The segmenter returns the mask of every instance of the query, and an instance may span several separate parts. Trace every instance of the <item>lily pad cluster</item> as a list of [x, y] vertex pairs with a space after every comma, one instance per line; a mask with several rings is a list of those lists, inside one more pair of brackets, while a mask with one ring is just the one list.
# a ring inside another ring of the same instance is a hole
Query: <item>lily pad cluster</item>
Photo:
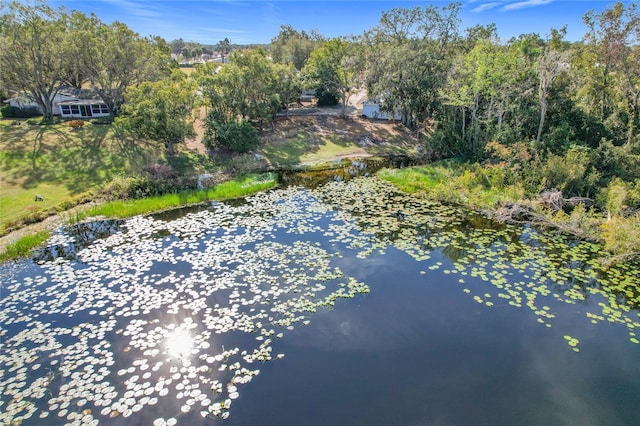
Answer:
[[[601, 246], [592, 242], [578, 241], [559, 234], [540, 232], [536, 229], [495, 223], [481, 216], [454, 206], [447, 206], [400, 192], [391, 184], [375, 178], [358, 178], [346, 183], [330, 183], [316, 190], [320, 197], [341, 211], [345, 222], [357, 217], [358, 229], [354, 230], [342, 227], [337, 239], [345, 240], [364, 257], [375, 251], [383, 252], [388, 247], [394, 247], [405, 252], [418, 261], [429, 263], [428, 270], [442, 270], [445, 274], [458, 275], [462, 291], [478, 303], [488, 307], [504, 305], [531, 310], [542, 325], [550, 328], [557, 313], [551, 308], [552, 300], [568, 304], [582, 303], [588, 299], [596, 301], [597, 310], [585, 314], [594, 323], [606, 321], [625, 327], [628, 331], [630, 343], [639, 343], [637, 333], [640, 326], [640, 266], [633, 263], [623, 263], [610, 267], [600, 261]], [[465, 279], [483, 280], [487, 284], [473, 289], [465, 286]], [[447, 264], [441, 261], [428, 260], [436, 255], [449, 260]], [[425, 279], [431, 279], [424, 270]]]
[[[78, 233], [61, 231], [53, 239], [40, 265], [24, 264], [5, 276], [0, 304], [0, 333], [3, 343], [0, 352], [0, 424], [41, 421], [45, 423], [96, 424], [118, 417], [133, 418], [145, 409], [160, 414], [153, 423], [171, 425], [192, 414], [228, 418], [233, 401], [241, 396], [242, 387], [259, 374], [261, 363], [285, 357], [276, 351], [276, 341], [298, 326], [308, 324], [314, 311], [369, 291], [367, 285], [343, 274], [332, 262], [336, 255], [321, 247], [320, 243], [299, 237], [322, 229], [316, 222], [330, 209], [318, 206], [305, 210], [309, 195], [294, 189], [263, 194], [237, 206], [215, 203], [210, 209], [169, 221], [140, 216], [122, 223], [111, 235], [88, 244], [76, 240]], [[55, 247], [81, 247], [75, 254]], [[282, 238], [294, 232], [294, 239]]]
[[[584, 321], [608, 322], [627, 329], [631, 343], [637, 343], [640, 272], [635, 264], [622, 264], [609, 269], [598, 263], [599, 246], [527, 228], [497, 224], [462, 209], [425, 200], [397, 191], [392, 185], [375, 178], [358, 178], [345, 182], [334, 182], [314, 189], [288, 188], [261, 193], [234, 204], [214, 203], [208, 208], [165, 219], [160, 214], [81, 228], [60, 229], [38, 262], [3, 267], [0, 306], [0, 424], [25, 423], [100, 424], [112, 419], [139, 422], [142, 415], [152, 413], [154, 425], [190, 424], [196, 416], [229, 418], [246, 385], [258, 376], [264, 364], [284, 357], [277, 342], [297, 327], [308, 325], [317, 309], [329, 309], [341, 300], [370, 292], [369, 286], [339, 269], [344, 259], [366, 258], [392, 247], [412, 256], [427, 286], [444, 277], [483, 309], [528, 308], [542, 326], [552, 327], [561, 305], [591, 302]], [[579, 341], [570, 330], [562, 330], [568, 348], [577, 352]]]

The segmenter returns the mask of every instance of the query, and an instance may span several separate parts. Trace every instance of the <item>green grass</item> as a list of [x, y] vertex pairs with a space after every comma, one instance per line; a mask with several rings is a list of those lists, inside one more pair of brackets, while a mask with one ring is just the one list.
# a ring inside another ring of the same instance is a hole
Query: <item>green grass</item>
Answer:
[[[2, 212], [0, 219], [0, 235], [22, 224], [36, 221], [75, 204], [78, 200], [85, 199], [118, 176], [135, 176], [148, 164], [167, 161], [163, 143], [148, 141], [135, 141], [117, 136], [115, 125], [96, 125], [88, 123], [77, 131], [70, 131], [64, 122], [51, 125], [30, 125], [24, 120], [18, 120], [21, 125], [11, 125], [15, 120], [1, 119], [0, 124], [0, 208]], [[169, 160], [178, 171], [186, 175], [198, 173], [204, 169], [211, 170], [212, 166], [203, 156], [178, 154]], [[45, 200], [38, 203], [34, 200], [35, 193], [41, 195]]]
[[90, 209], [84, 212], [85, 217], [102, 216], [124, 218], [147, 213], [160, 211], [182, 206], [200, 203], [212, 200], [221, 200], [241, 197], [272, 188], [277, 185], [277, 176], [271, 172], [267, 174], [247, 174], [205, 190], [194, 190], [141, 199], [116, 201], [105, 203]]
[[[418, 144], [408, 132], [400, 131], [394, 133], [384, 126], [376, 127], [367, 121], [358, 119], [345, 120], [334, 117], [290, 117], [289, 119], [277, 122], [273, 131], [267, 132], [262, 136], [263, 142], [257, 152], [263, 156], [271, 166], [286, 168], [334, 161], [340, 158], [370, 156], [382, 156], [388, 154], [399, 154], [416, 155]], [[382, 143], [359, 146], [357, 142], [359, 138], [373, 133]]]
[[23, 258], [30, 256], [34, 249], [41, 245], [50, 237], [51, 233], [50, 231], [42, 231], [35, 234], [29, 235], [21, 238], [14, 243], [7, 246], [5, 251], [0, 254], [0, 262], [4, 262], [9, 260], [13, 260]]
[[440, 201], [467, 205], [472, 208], [489, 209], [502, 202], [518, 202], [524, 198], [525, 192], [521, 185], [508, 183], [509, 173], [502, 169], [481, 166], [476, 164], [470, 164], [453, 161], [443, 161], [424, 166], [401, 169], [384, 169], [378, 172], [378, 176], [392, 183], [400, 189], [408, 193], [421, 194]]

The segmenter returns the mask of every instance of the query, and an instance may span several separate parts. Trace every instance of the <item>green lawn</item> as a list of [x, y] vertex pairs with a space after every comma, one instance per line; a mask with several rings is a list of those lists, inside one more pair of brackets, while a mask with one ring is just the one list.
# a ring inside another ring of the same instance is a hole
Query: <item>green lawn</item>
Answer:
[[[1, 119], [0, 127], [0, 234], [4, 233], [14, 224], [22, 219], [44, 214], [48, 211], [64, 208], [95, 190], [118, 175], [127, 175], [140, 170], [147, 164], [162, 159], [164, 154], [163, 146], [158, 143], [135, 144], [131, 141], [117, 138], [111, 125], [95, 125], [87, 123], [83, 128], [72, 132], [65, 124], [45, 125], [28, 124], [26, 120], [19, 120], [20, 125], [11, 125], [15, 120]], [[34, 201], [35, 194], [41, 195], [45, 201]]]
[[[293, 167], [301, 165], [309, 165], [332, 162], [340, 158], [352, 158], [368, 156], [383, 156], [389, 154], [400, 154], [417, 155], [417, 149], [418, 145], [409, 132], [405, 130], [391, 132], [389, 126], [382, 122], [378, 123], [365, 120], [355, 119], [344, 120], [336, 117], [292, 117], [277, 123], [274, 130], [263, 135], [263, 142], [257, 150], [272, 167]], [[358, 139], [365, 136], [374, 136], [380, 143], [363, 146], [358, 145]]]

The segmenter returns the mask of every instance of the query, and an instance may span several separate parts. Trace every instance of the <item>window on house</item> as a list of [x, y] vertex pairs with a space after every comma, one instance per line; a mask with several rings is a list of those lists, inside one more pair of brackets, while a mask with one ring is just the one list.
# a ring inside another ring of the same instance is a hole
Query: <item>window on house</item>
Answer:
[[71, 105], [71, 113], [75, 115], [75, 114], [79, 115], [80, 114], [80, 110], [78, 105]]
[[67, 105], [61, 105], [61, 111], [62, 115], [69, 115], [70, 113], [70, 107]]
[[107, 114], [109, 114], [109, 110], [107, 106], [108, 105], [102, 104], [101, 105], [101, 112]]
[[91, 107], [93, 113], [95, 114], [99, 114], [101, 112], [101, 108], [99, 104], [92, 104]]

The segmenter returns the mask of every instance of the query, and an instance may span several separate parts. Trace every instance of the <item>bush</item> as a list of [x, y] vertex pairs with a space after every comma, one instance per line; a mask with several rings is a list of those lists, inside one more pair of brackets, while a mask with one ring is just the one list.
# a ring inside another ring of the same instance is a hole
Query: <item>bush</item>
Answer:
[[592, 170], [590, 166], [590, 153], [588, 148], [581, 146], [573, 145], [564, 156], [551, 155], [542, 167], [542, 176], [546, 188], [559, 188], [565, 196], [591, 196], [595, 194], [600, 175], [597, 171]]
[[26, 108], [22, 109], [8, 105], [7, 106], [0, 108], [0, 113], [3, 118], [31, 118], [36, 117], [42, 115], [38, 108], [34, 107]]
[[[137, 199], [179, 192], [185, 190], [197, 188], [197, 179], [185, 177], [179, 178], [164, 168], [167, 166], [160, 166], [163, 170], [157, 174], [154, 166], [149, 166], [145, 171], [146, 175], [137, 177], [115, 178], [101, 191], [101, 195], [108, 200], [118, 200]], [[148, 170], [149, 167], [155, 170]]]
[[330, 106], [337, 105], [340, 101], [339, 97], [335, 93], [327, 91], [322, 88], [316, 89], [317, 106]]
[[85, 124], [86, 123], [82, 120], [72, 120], [67, 122], [67, 126], [73, 129], [75, 129], [82, 128]]
[[256, 129], [248, 122], [243, 121], [241, 122], [230, 122], [220, 125], [216, 129], [215, 142], [217, 146], [223, 147], [237, 153], [245, 153], [258, 147], [260, 140]]

